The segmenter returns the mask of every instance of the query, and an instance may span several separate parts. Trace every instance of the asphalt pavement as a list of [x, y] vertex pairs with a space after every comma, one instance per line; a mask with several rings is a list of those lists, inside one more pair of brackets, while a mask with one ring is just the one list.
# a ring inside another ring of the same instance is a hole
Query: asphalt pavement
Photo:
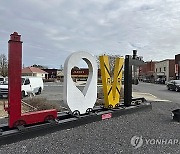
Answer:
[[[67, 153], [67, 154], [74, 153], [72, 154], [81, 153], [108, 153], [106, 154], [115, 153], [121, 153], [128, 154], [132, 153], [143, 154], [161, 154], [180, 154], [180, 123], [173, 121], [171, 115], [171, 111], [175, 109], [180, 108], [180, 104], [178, 104], [178, 98], [172, 98], [174, 97], [178, 97], [180, 93], [165, 90], [165, 86], [160, 85], [152, 85], [144, 83], [141, 83], [137, 86], [133, 86], [134, 91], [137, 91], [146, 93], [150, 92], [155, 95], [157, 94], [159, 98], [171, 100], [168, 102], [152, 102], [153, 110], [146, 112], [139, 112], [132, 114], [125, 115], [107, 120], [92, 123], [78, 127], [66, 130], [64, 130], [38, 137], [22, 141], [7, 145], [0, 146], [0, 153], [3, 154], [10, 153], [15, 154], [30, 153], [34, 154], [39, 153], [56, 154]], [[58, 86], [55, 88], [51, 87], [57, 90], [62, 86]]]
[[148, 83], [140, 82], [139, 85], [133, 85], [133, 90], [134, 92], [138, 92], [149, 93], [163, 100], [168, 100], [174, 103], [179, 103], [180, 105], [180, 92], [173, 91], [167, 90], [167, 89], [166, 85], [162, 84], [156, 84]]

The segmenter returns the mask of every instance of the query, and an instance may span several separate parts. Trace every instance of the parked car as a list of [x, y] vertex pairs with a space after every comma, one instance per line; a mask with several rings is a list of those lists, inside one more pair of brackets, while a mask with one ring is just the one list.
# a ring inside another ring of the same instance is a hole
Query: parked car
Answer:
[[[28, 93], [41, 94], [41, 93], [44, 88], [43, 81], [41, 77], [36, 77], [24, 76], [20, 79], [22, 79], [22, 84], [21, 89], [22, 97], [28, 96]], [[8, 82], [5, 83], [1, 85], [0, 86], [0, 96], [3, 97], [8, 97]]]
[[146, 79], [146, 78], [141, 81], [149, 83], [151, 82], [150, 79]]
[[132, 79], [132, 84], [137, 85], [139, 84], [139, 80], [137, 79]]
[[5, 78], [4, 77], [0, 77], [0, 84], [3, 84], [5, 80]]
[[158, 84], [165, 84], [165, 79], [161, 78], [159, 78], [155, 80], [155, 83]]
[[167, 83], [167, 87], [169, 91], [170, 90], [180, 91], [180, 80], [171, 80]]

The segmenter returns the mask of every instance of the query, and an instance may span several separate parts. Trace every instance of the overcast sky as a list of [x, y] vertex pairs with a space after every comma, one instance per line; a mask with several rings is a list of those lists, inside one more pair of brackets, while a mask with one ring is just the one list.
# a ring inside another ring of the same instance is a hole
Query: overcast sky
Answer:
[[180, 53], [180, 0], [0, 0], [0, 53], [5, 53], [7, 56], [7, 50], [9, 35], [15, 31], [22, 35], [23, 47], [23, 62], [25, 66], [36, 64], [45, 65], [51, 68], [60, 68], [60, 65], [64, 65], [64, 61], [69, 54], [76, 51], [86, 51], [95, 55], [105, 53], [121, 55], [131, 54], [133, 49], [138, 49], [138, 54], [143, 56], [145, 60], [162, 60], [168, 58], [174, 58], [174, 55]]

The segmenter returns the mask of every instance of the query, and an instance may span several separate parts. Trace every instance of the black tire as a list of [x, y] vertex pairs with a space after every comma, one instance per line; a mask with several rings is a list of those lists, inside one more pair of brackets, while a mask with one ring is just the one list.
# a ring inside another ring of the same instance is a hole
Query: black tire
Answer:
[[177, 92], [180, 90], [176, 87], [175, 90]]
[[22, 93], [22, 97], [23, 99], [26, 95], [25, 96], [25, 91], [20, 92]]
[[42, 91], [42, 90], [41, 86], [38, 90], [39, 91], [35, 94], [40, 95]]

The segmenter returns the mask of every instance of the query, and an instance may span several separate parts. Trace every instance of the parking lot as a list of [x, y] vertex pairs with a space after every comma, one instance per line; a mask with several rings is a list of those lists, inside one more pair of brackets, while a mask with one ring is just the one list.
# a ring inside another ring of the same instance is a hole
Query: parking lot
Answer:
[[48, 100], [48, 102], [53, 103], [60, 104], [58, 105], [64, 106], [64, 104], [62, 100], [63, 100], [63, 83], [61, 82], [48, 82], [50, 83], [45, 83], [44, 85], [44, 89], [41, 94], [36, 96], [36, 97], [40, 98], [44, 98]]
[[[67, 107], [63, 102], [63, 83], [61, 82], [47, 82], [45, 83], [44, 84], [44, 89], [42, 93], [41, 94], [41, 95], [34, 96], [38, 98], [43, 98], [47, 99], [48, 102], [57, 104], [63, 107]], [[84, 88], [84, 85], [81, 85], [76, 83], [78, 88], [81, 90]]]

